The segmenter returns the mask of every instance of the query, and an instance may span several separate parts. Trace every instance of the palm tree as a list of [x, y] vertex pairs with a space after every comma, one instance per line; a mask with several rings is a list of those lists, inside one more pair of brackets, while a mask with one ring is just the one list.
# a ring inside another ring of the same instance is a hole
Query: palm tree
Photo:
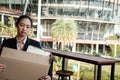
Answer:
[[[62, 50], [66, 50], [65, 47], [66, 49], [65, 45], [67, 44], [71, 44], [71, 41], [72, 43], [75, 39], [76, 40], [78, 33], [78, 28], [76, 22], [72, 20], [62, 19], [58, 19], [60, 20], [56, 20], [52, 25], [51, 30], [50, 28], [52, 38], [56, 41], [58, 42], [58, 47], [60, 42], [61, 43], [61, 47], [59, 47], [61, 48], [57, 47]], [[66, 58], [64, 63], [64, 57], [63, 59], [64, 64], [63, 62], [64, 65], [65, 63], [64, 68], [67, 69], [67, 66], [68, 62]], [[56, 57], [57, 61], [61, 63], [61, 59]], [[58, 64], [58, 67], [60, 65], [61, 67], [61, 64]]]
[[76, 22], [72, 20], [62, 19], [58, 19], [60, 20], [56, 20], [52, 25], [51, 30], [50, 28], [52, 38], [59, 43], [63, 44], [62, 45], [61, 49], [64, 49], [66, 42], [68, 44], [75, 40], [76, 40], [78, 32], [78, 28]]
[[15, 22], [13, 17], [9, 17], [8, 20], [9, 20], [7, 26], [8, 26], [6, 32], [10, 35], [8, 36], [15, 37], [17, 32], [14, 24]]
[[3, 35], [4, 31], [6, 27], [6, 25], [4, 25], [1, 21], [0, 23], [0, 35]]
[[6, 26], [4, 23], [0, 22], [0, 35], [8, 36], [13, 37], [15, 36], [17, 31], [16, 30], [15, 26], [14, 25], [14, 18], [13, 17], [9, 17], [8, 20], [8, 22]]

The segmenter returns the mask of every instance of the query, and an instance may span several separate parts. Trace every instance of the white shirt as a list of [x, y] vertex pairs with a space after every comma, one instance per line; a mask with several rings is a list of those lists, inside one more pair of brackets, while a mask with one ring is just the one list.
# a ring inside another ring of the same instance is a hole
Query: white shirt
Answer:
[[21, 40], [21, 41], [16, 38], [17, 42], [17, 50], [23, 50], [24, 46], [25, 42], [26, 44], [27, 36], [25, 39]]

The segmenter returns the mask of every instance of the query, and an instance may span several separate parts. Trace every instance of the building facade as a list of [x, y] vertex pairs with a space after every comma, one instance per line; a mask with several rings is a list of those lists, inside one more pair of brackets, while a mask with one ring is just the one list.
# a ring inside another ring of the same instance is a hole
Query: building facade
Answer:
[[[51, 27], [51, 24], [55, 22], [57, 18], [58, 19], [67, 19], [74, 20], [77, 22], [79, 29], [78, 37], [76, 41], [74, 41], [72, 48], [73, 51], [88, 53], [94, 53], [92, 52], [101, 53], [106, 53], [107, 46], [110, 44], [114, 45], [116, 48], [116, 46], [120, 44], [120, 42], [115, 40], [108, 40], [108, 37], [112, 35], [118, 34], [120, 30], [120, 0], [28, 0], [28, 5], [26, 14], [30, 15], [33, 19], [34, 17], [34, 24], [38, 30], [39, 28], [40, 30], [39, 37], [42, 42], [44, 47], [49, 47], [53, 48], [54, 47], [54, 43], [51, 38], [50, 32], [48, 31]], [[0, 19], [2, 22], [6, 22], [2, 19], [2, 17], [11, 16], [11, 15], [15, 17], [21, 15], [24, 9], [24, 6], [25, 0], [0, 0], [0, 7], [2, 8], [6, 8], [12, 10], [15, 10], [15, 13], [14, 11], [10, 11], [11, 13], [10, 12], [9, 16], [7, 12], [0, 11]], [[115, 53], [114, 56], [116, 56], [117, 51], [115, 47], [114, 53]], [[38, 25], [37, 23], [41, 24], [40, 25], [40, 27], [36, 25]]]

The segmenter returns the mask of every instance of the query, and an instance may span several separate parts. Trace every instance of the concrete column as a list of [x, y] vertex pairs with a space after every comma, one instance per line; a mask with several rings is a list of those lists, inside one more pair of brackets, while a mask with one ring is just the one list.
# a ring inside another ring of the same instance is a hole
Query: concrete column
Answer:
[[100, 52], [98, 51], [99, 47], [99, 44], [96, 44], [96, 53]]
[[1, 22], [4, 23], [4, 14], [1, 14]]
[[39, 0], [38, 3], [39, 4], [38, 7], [38, 16], [37, 20], [38, 18], [37, 27], [37, 40], [39, 41], [42, 34], [39, 32], [43, 32], [39, 30], [43, 30], [41, 28], [41, 0]]
[[56, 42], [53, 42], [53, 46], [52, 47], [53, 49], [57, 49], [57, 45]]
[[9, 2], [9, 9], [12, 9], [11, 2], [12, 1], [8, 0]]
[[103, 54], [106, 54], [105, 49], [105, 45], [103, 45]]
[[91, 55], [93, 53], [94, 49], [94, 45], [92, 43], [91, 45]]
[[25, 0], [23, 12], [22, 14], [25, 15], [26, 13], [27, 8], [28, 4], [28, 0]]
[[79, 47], [80, 49], [80, 44], [76, 44], [76, 51], [80, 51], [80, 50]]
[[76, 52], [76, 43], [73, 43], [72, 48], [72, 52]]

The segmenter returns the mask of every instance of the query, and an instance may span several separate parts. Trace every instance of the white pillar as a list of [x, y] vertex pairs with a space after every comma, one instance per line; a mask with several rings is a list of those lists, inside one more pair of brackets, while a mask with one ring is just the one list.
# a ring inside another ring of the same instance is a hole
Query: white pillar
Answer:
[[73, 43], [72, 48], [72, 52], [76, 52], [76, 43]]
[[105, 45], [103, 43], [103, 54], [106, 54], [105, 49]]
[[25, 0], [24, 5], [23, 13], [21, 14], [25, 15], [26, 13], [28, 2], [28, 0]]
[[41, 26], [41, 0], [38, 0], [38, 16], [37, 29], [37, 40], [40, 41], [40, 38], [42, 34], [40, 32], [41, 29], [42, 31]]
[[11, 5], [11, 1], [9, 0], [8, 0], [9, 2], [9, 9], [12, 9]]
[[53, 42], [53, 46], [52, 47], [53, 49], [57, 49], [57, 45], [56, 42]]
[[96, 53], [98, 53], [99, 45], [100, 44], [96, 44]]
[[1, 22], [4, 23], [4, 14], [1, 14]]
[[94, 49], [94, 45], [92, 43], [91, 45], [91, 54], [92, 54], [94, 50], [92, 49]]

